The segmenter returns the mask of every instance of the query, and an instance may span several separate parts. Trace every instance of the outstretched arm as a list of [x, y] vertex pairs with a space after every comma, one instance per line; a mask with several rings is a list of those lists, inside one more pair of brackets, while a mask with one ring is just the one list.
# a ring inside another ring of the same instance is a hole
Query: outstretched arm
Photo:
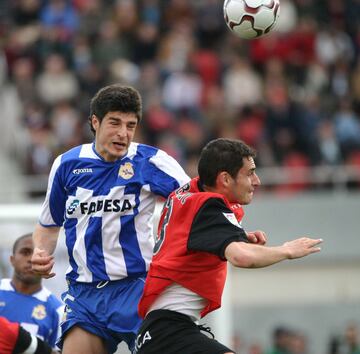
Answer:
[[55, 276], [55, 273], [51, 272], [54, 264], [54, 258], [53, 254], [55, 250], [60, 229], [59, 227], [44, 227], [39, 224], [37, 224], [33, 233], [34, 249], [33, 255], [31, 261], [32, 265], [32, 269], [36, 274], [40, 275], [45, 278], [50, 278]]
[[243, 242], [233, 242], [228, 245], [225, 250], [225, 257], [233, 266], [244, 268], [259, 268], [268, 266], [282, 261], [288, 259], [300, 258], [320, 251], [320, 247], [317, 246], [322, 242], [322, 239], [312, 239], [307, 237], [303, 237], [285, 243], [281, 246], [269, 247]]

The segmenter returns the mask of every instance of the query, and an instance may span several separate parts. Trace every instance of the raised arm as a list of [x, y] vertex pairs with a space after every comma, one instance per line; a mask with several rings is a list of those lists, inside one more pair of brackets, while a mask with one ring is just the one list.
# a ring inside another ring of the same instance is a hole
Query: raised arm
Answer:
[[35, 273], [40, 275], [45, 278], [50, 278], [55, 276], [55, 273], [51, 272], [54, 264], [54, 258], [53, 254], [55, 250], [58, 238], [60, 227], [44, 227], [39, 224], [37, 224], [33, 233], [34, 249], [33, 255], [31, 260], [32, 268]]
[[316, 247], [322, 242], [322, 239], [312, 239], [307, 237], [303, 237], [285, 243], [280, 246], [271, 247], [243, 242], [233, 242], [228, 245], [225, 250], [225, 257], [233, 266], [244, 268], [259, 268], [268, 266], [282, 261], [288, 259], [300, 258], [320, 251], [320, 247]]

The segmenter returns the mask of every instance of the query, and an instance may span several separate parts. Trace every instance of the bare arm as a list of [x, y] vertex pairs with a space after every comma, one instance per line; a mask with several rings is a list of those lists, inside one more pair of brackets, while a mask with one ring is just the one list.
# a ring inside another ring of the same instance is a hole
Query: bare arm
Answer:
[[300, 258], [320, 251], [320, 247], [316, 247], [322, 242], [322, 239], [312, 239], [307, 237], [303, 237], [285, 243], [281, 246], [269, 247], [255, 244], [240, 242], [233, 242], [228, 245], [225, 250], [225, 257], [233, 266], [244, 268], [259, 268], [268, 266], [282, 261], [288, 259]]
[[57, 242], [60, 229], [59, 227], [50, 227], [46, 228], [37, 223], [33, 234], [34, 250], [31, 261], [33, 271], [38, 274], [45, 278], [50, 278], [56, 275], [51, 271], [54, 264], [54, 259], [53, 254], [55, 250]]

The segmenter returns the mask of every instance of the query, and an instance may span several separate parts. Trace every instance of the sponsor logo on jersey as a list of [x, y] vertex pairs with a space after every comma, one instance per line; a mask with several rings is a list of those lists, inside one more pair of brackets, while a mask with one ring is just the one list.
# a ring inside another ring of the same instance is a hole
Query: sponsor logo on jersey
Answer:
[[67, 215], [71, 215], [77, 210], [79, 210], [81, 214], [85, 215], [89, 215], [100, 211], [103, 212], [119, 212], [123, 213], [127, 211], [133, 209], [130, 200], [126, 199], [103, 199], [95, 201], [87, 202], [81, 202], [78, 200], [74, 200], [70, 205], [67, 210]]
[[235, 213], [227, 213], [223, 212], [223, 214], [227, 220], [233, 224], [234, 225], [238, 227], [240, 227], [240, 226], [237, 220], [235, 215], [233, 214]]
[[3, 300], [2, 302], [1, 300], [0, 305], [2, 307], [6, 306], [6, 304]]
[[38, 320], [41, 320], [45, 318], [47, 314], [46, 315], [46, 310], [44, 305], [38, 305], [36, 306], [35, 306], [32, 312], [32, 317]]
[[127, 180], [133, 177], [134, 175], [134, 170], [133, 166], [131, 162], [126, 162], [126, 163], [120, 166], [119, 170], [118, 175], [124, 179]]
[[93, 172], [92, 168], [82, 168], [78, 169], [75, 169], [71, 172], [76, 175], [82, 174], [84, 174], [87, 173], [85, 174], [93, 173]]
[[67, 210], [67, 214], [71, 215], [76, 210], [80, 203], [81, 202], [77, 199], [75, 199], [70, 205]]

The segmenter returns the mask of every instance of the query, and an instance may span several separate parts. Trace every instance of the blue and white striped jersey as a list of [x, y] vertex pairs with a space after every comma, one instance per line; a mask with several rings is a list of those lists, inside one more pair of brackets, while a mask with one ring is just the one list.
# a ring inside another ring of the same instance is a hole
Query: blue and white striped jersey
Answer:
[[153, 214], [158, 196], [167, 197], [171, 192], [189, 181], [189, 177], [175, 160], [163, 151], [143, 144], [131, 143], [127, 155], [115, 162], [106, 162], [95, 150], [94, 144], [86, 144], [76, 147], [61, 155], [55, 160], [50, 173], [48, 188], [39, 221], [42, 226], [64, 226], [70, 266], [66, 278], [81, 282], [90, 282], [108, 280], [116, 280], [145, 273], [148, 269], [152, 257], [153, 241]]
[[59, 336], [60, 328], [60, 323], [64, 309], [64, 305], [47, 289], [44, 286], [39, 292], [29, 295], [20, 293], [15, 290], [11, 283], [11, 279], [2, 279], [0, 282], [0, 315], [13, 322], [18, 322], [27, 330], [31, 333], [41, 338], [54, 348], [56, 341]]

